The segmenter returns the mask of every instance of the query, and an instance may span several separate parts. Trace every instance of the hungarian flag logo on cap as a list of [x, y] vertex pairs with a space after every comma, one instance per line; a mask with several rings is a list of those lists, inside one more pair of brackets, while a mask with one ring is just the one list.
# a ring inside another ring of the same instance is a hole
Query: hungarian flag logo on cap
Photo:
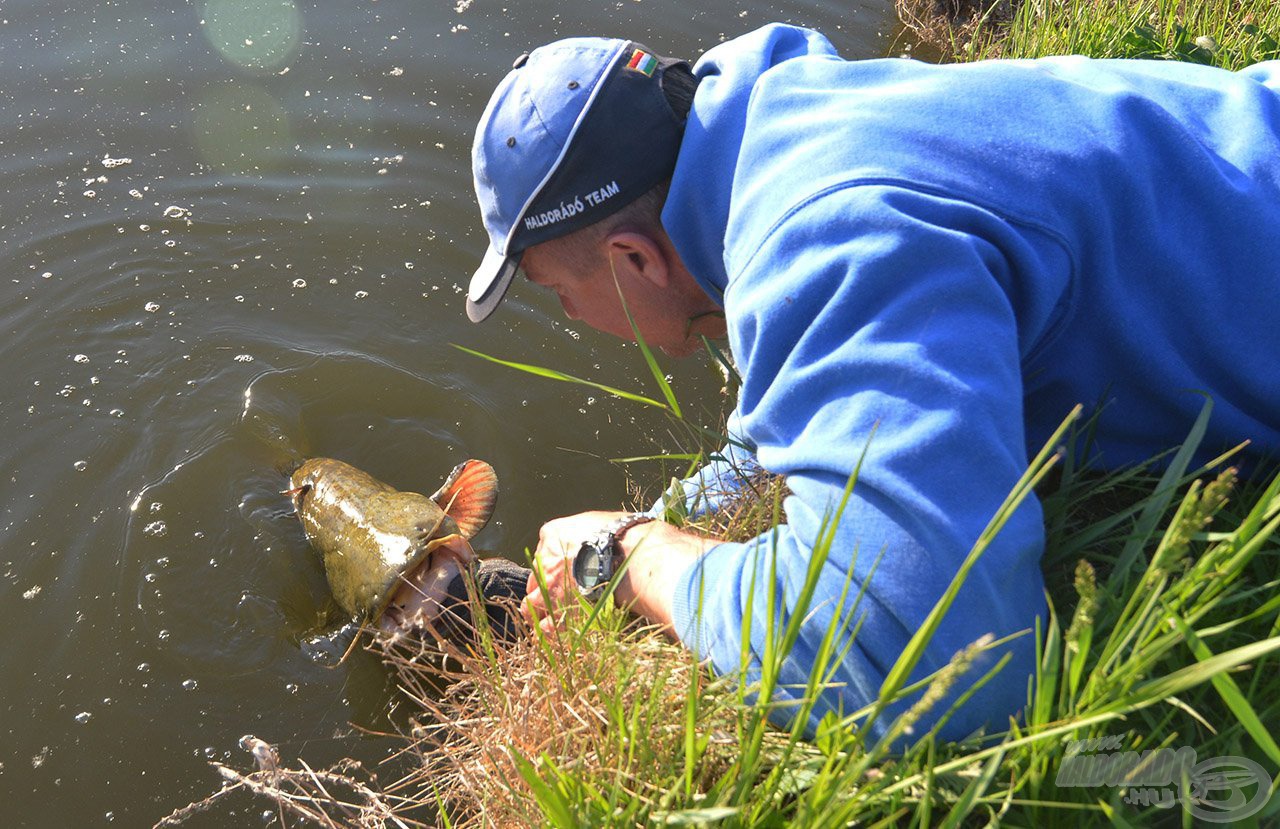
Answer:
[[657, 59], [653, 56], [642, 50], [636, 49], [627, 65], [627, 69], [632, 69], [640, 72], [647, 76], [651, 76], [657, 66]]

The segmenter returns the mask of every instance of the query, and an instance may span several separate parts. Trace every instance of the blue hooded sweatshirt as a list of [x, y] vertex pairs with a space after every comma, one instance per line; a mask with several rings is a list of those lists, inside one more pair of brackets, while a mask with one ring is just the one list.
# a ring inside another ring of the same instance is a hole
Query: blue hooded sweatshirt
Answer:
[[[722, 671], [759, 672], [773, 556], [778, 622], [789, 621], [815, 545], [866, 449], [798, 640], [782, 668], [780, 700], [804, 687], [850, 575], [844, 615], [860, 591], [865, 592], [843, 631], [859, 628], [808, 724], [811, 730], [826, 710], [850, 714], [876, 700], [884, 678], [1028, 464], [1074, 405], [1103, 406], [1097, 427], [1098, 461], [1110, 467], [1144, 461], [1184, 441], [1208, 394], [1215, 404], [1203, 447], [1209, 453], [1250, 439], [1253, 460], [1280, 453], [1280, 61], [1234, 73], [1188, 64], [1060, 58], [938, 66], [897, 59], [846, 62], [816, 32], [776, 24], [711, 49], [694, 67], [700, 80], [662, 220], [684, 262], [707, 292], [722, 303], [742, 384], [729, 432], [751, 448], [762, 466], [787, 478], [786, 525], [749, 543], [720, 543], [682, 575], [675, 598], [676, 629], [684, 642]], [[1027, 500], [974, 567], [912, 679], [923, 678], [979, 637], [1032, 631], [1047, 609], [1040, 566], [1044, 532], [1040, 505]], [[942, 738], [957, 739], [983, 726], [1002, 731], [1025, 705], [1036, 643], [1030, 633], [988, 652], [915, 729], [918, 734], [1006, 652], [1012, 660], [940, 729]], [[880, 735], [907, 699], [870, 727]]]

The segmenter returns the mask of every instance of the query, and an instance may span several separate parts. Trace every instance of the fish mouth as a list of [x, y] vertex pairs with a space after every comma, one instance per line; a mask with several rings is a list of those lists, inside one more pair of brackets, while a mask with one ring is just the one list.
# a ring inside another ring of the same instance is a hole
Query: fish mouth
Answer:
[[460, 591], [450, 591], [450, 585], [472, 566], [477, 559], [469, 544], [459, 538], [458, 543], [442, 545], [414, 570], [400, 576], [400, 585], [378, 622], [379, 629], [388, 634], [428, 629], [447, 611], [451, 612]]
[[301, 511], [304, 497], [313, 489], [312, 484], [303, 484], [303, 485], [282, 491], [280, 494], [290, 498], [296, 511]]

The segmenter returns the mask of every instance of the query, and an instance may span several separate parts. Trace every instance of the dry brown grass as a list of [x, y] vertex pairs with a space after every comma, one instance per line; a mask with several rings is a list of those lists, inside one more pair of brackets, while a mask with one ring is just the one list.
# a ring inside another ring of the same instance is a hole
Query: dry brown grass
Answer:
[[941, 61], [950, 61], [960, 54], [967, 53], [976, 37], [991, 40], [989, 35], [999, 28], [1007, 26], [1022, 0], [895, 0], [895, 9], [902, 24], [925, 50]]
[[[594, 780], [620, 786], [636, 798], [658, 803], [665, 793], [652, 783], [652, 769], [679, 767], [684, 749], [684, 712], [689, 693], [704, 695], [712, 680], [690, 655], [650, 629], [633, 627], [621, 631], [592, 629], [546, 638], [528, 632], [509, 647], [465, 652], [454, 649], [443, 671], [410, 641], [387, 655], [398, 675], [402, 686], [422, 710], [406, 750], [412, 771], [388, 792], [418, 802], [443, 802], [456, 826], [533, 826], [546, 820], [521, 772], [517, 756], [538, 766], [547, 761], [590, 786]], [[730, 758], [733, 712], [723, 709], [710, 718], [706, 707], [699, 709], [704, 732], [710, 735], [713, 747], [702, 759], [700, 774], [712, 774]], [[448, 686], [442, 695], [434, 691], [442, 677]]]
[[401, 817], [396, 813], [414, 806], [380, 790], [374, 775], [370, 774], [357, 761], [345, 760], [331, 767], [316, 771], [300, 759], [298, 769], [280, 767], [277, 752], [273, 747], [248, 734], [239, 742], [254, 758], [257, 770], [242, 772], [218, 762], [210, 763], [224, 780], [222, 789], [204, 799], [175, 810], [155, 824], [153, 829], [177, 826], [197, 815], [215, 808], [224, 798], [243, 791], [275, 802], [280, 827], [298, 825], [297, 821], [330, 829], [381, 829], [390, 826], [412, 829], [432, 825]]
[[613, 623], [546, 638], [527, 629], [516, 613], [521, 635], [506, 645], [483, 636], [480, 645], [463, 648], [452, 642], [406, 637], [376, 647], [418, 710], [400, 752], [382, 764], [399, 778], [384, 786], [354, 761], [319, 771], [281, 766], [271, 748], [255, 738], [245, 746], [257, 761], [257, 770], [242, 772], [218, 763], [212, 764], [225, 781], [221, 790], [162, 819], [156, 826], [176, 826], [239, 790], [274, 801], [283, 824], [358, 829], [387, 826], [414, 827], [441, 825], [441, 807], [453, 827], [521, 827], [541, 825], [546, 819], [520, 769], [518, 757], [539, 768], [548, 763], [586, 784], [629, 793], [629, 797], [660, 807], [666, 793], [654, 780], [653, 769], [681, 768], [685, 749], [685, 709], [691, 694], [698, 698], [699, 733], [707, 740], [694, 774], [695, 785], [724, 771], [733, 756], [736, 709], [729, 704], [732, 694], [717, 694], [717, 681], [687, 653], [651, 628]]

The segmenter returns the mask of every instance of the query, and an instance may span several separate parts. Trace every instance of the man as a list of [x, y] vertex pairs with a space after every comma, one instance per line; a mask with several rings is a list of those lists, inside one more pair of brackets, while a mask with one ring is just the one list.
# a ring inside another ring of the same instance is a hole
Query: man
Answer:
[[[491, 246], [468, 291], [467, 313], [476, 322], [493, 313], [516, 273], [558, 293], [567, 316], [630, 339], [621, 296], [645, 339], [674, 355], [696, 351], [701, 335], [728, 337], [743, 380], [729, 432], [790, 485], [785, 525], [751, 543], [726, 544], [618, 513], [587, 513], [546, 523], [536, 552], [550, 597], [531, 579], [524, 609], [547, 627], [599, 560], [581, 563], [583, 543], [610, 529], [629, 565], [618, 596], [725, 672], [740, 668], [744, 614], [749, 616], [748, 671], [759, 665], [771, 586], [783, 621], [804, 611], [804, 630], [782, 669], [783, 697], [805, 684], [828, 627], [860, 628], [810, 719], [865, 707], [1037, 450], [1075, 404], [1100, 405], [1096, 460], [1107, 467], [1141, 462], [1184, 440], [1208, 393], [1214, 401], [1205, 453], [1251, 440], [1242, 462], [1257, 463], [1280, 449], [1280, 61], [1236, 73], [1182, 64], [1068, 58], [939, 66], [899, 60], [844, 61], [813, 31], [776, 24], [713, 48], [691, 69], [629, 41], [571, 38], [519, 58], [481, 118], [473, 151], [474, 175]], [[914, 676], [921, 678], [988, 633], [999, 639], [1033, 629], [1046, 610], [1040, 567], [1044, 528], [1039, 504], [1029, 499], [975, 565]], [[952, 699], [1008, 653], [1012, 659], [939, 732], [946, 739], [1004, 726], [1025, 704], [1035, 642], [1025, 634], [984, 653], [951, 695]], [[810, 607], [795, 606], [818, 537], [834, 521], [834, 539]], [[856, 484], [842, 512], [841, 497], [856, 468]]]

